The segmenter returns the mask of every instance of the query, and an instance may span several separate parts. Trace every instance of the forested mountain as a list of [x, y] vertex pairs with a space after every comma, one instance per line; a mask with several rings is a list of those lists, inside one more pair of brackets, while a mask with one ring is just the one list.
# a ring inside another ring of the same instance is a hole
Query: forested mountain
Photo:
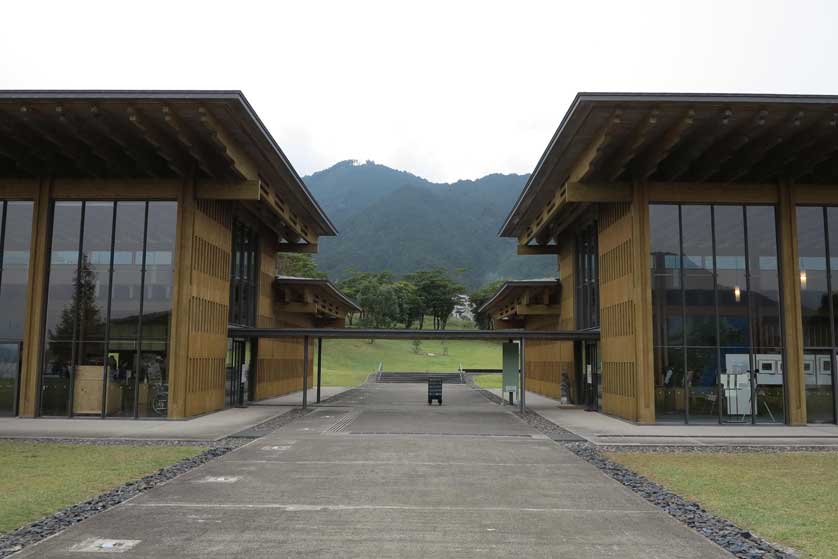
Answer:
[[319, 267], [335, 280], [344, 278], [348, 269], [363, 271], [390, 271], [398, 276], [421, 269], [443, 267], [451, 271], [451, 275], [471, 289], [493, 280], [556, 275], [556, 258], [552, 256], [516, 256], [514, 239], [498, 239], [497, 232], [526, 182], [527, 175], [490, 175], [475, 181], [460, 181], [450, 184], [433, 183], [414, 175], [370, 162], [362, 163], [345, 161], [303, 179], [339, 230], [338, 238], [320, 238], [320, 253], [315, 257]]

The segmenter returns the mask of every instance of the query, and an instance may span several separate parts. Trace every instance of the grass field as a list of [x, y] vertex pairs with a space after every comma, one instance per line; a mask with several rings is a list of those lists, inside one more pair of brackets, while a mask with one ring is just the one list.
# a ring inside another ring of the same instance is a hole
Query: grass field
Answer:
[[802, 551], [807, 557], [838, 558], [838, 546], [835, 539], [838, 527], [838, 452], [819, 452], [716, 454], [620, 453], [609, 453], [610, 458], [690, 499], [700, 502], [706, 509], [735, 522], [741, 527], [749, 529], [770, 541]]
[[9, 532], [25, 524], [132, 480], [140, 478], [161, 468], [201, 452], [202, 448], [179, 446], [130, 446], [114, 445], [108, 446], [0, 441], [0, 533]]
[[447, 352], [441, 340], [422, 341], [417, 354], [411, 340], [377, 340], [371, 344], [366, 340], [330, 340], [323, 340], [323, 360], [322, 369], [324, 386], [355, 386], [362, 383], [370, 373], [378, 370], [380, 363], [385, 371], [412, 372], [436, 372], [457, 371], [461, 364], [464, 368], [500, 368], [502, 364], [502, 351], [500, 342], [456, 340], [447, 341]]
[[475, 384], [480, 387], [486, 389], [500, 389], [502, 385], [503, 378], [501, 374], [486, 374], [482, 375], [475, 375], [474, 380]]

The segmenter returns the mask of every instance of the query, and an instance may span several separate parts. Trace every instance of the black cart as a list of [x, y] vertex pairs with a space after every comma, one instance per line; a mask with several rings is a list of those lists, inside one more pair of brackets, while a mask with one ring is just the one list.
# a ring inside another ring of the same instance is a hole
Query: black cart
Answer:
[[440, 406], [442, 404], [442, 384], [443, 386], [442, 378], [436, 377], [430, 377], [428, 380], [428, 405], [432, 404], [434, 400], [438, 401]]

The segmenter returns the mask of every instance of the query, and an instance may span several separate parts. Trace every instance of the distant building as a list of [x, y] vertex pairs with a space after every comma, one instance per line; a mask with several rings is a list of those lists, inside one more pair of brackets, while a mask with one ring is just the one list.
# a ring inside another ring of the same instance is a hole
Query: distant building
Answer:
[[469, 296], [465, 294], [460, 294], [455, 297], [456, 303], [451, 315], [463, 320], [473, 320], [473, 313], [471, 307], [471, 302]]

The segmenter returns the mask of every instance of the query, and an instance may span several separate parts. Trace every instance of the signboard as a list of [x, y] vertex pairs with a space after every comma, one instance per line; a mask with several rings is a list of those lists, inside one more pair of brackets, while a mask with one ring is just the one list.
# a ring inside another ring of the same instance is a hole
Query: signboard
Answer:
[[519, 347], [517, 343], [513, 342], [508, 342], [503, 344], [502, 358], [503, 366], [503, 375], [502, 386], [504, 392], [517, 392], [519, 380]]

